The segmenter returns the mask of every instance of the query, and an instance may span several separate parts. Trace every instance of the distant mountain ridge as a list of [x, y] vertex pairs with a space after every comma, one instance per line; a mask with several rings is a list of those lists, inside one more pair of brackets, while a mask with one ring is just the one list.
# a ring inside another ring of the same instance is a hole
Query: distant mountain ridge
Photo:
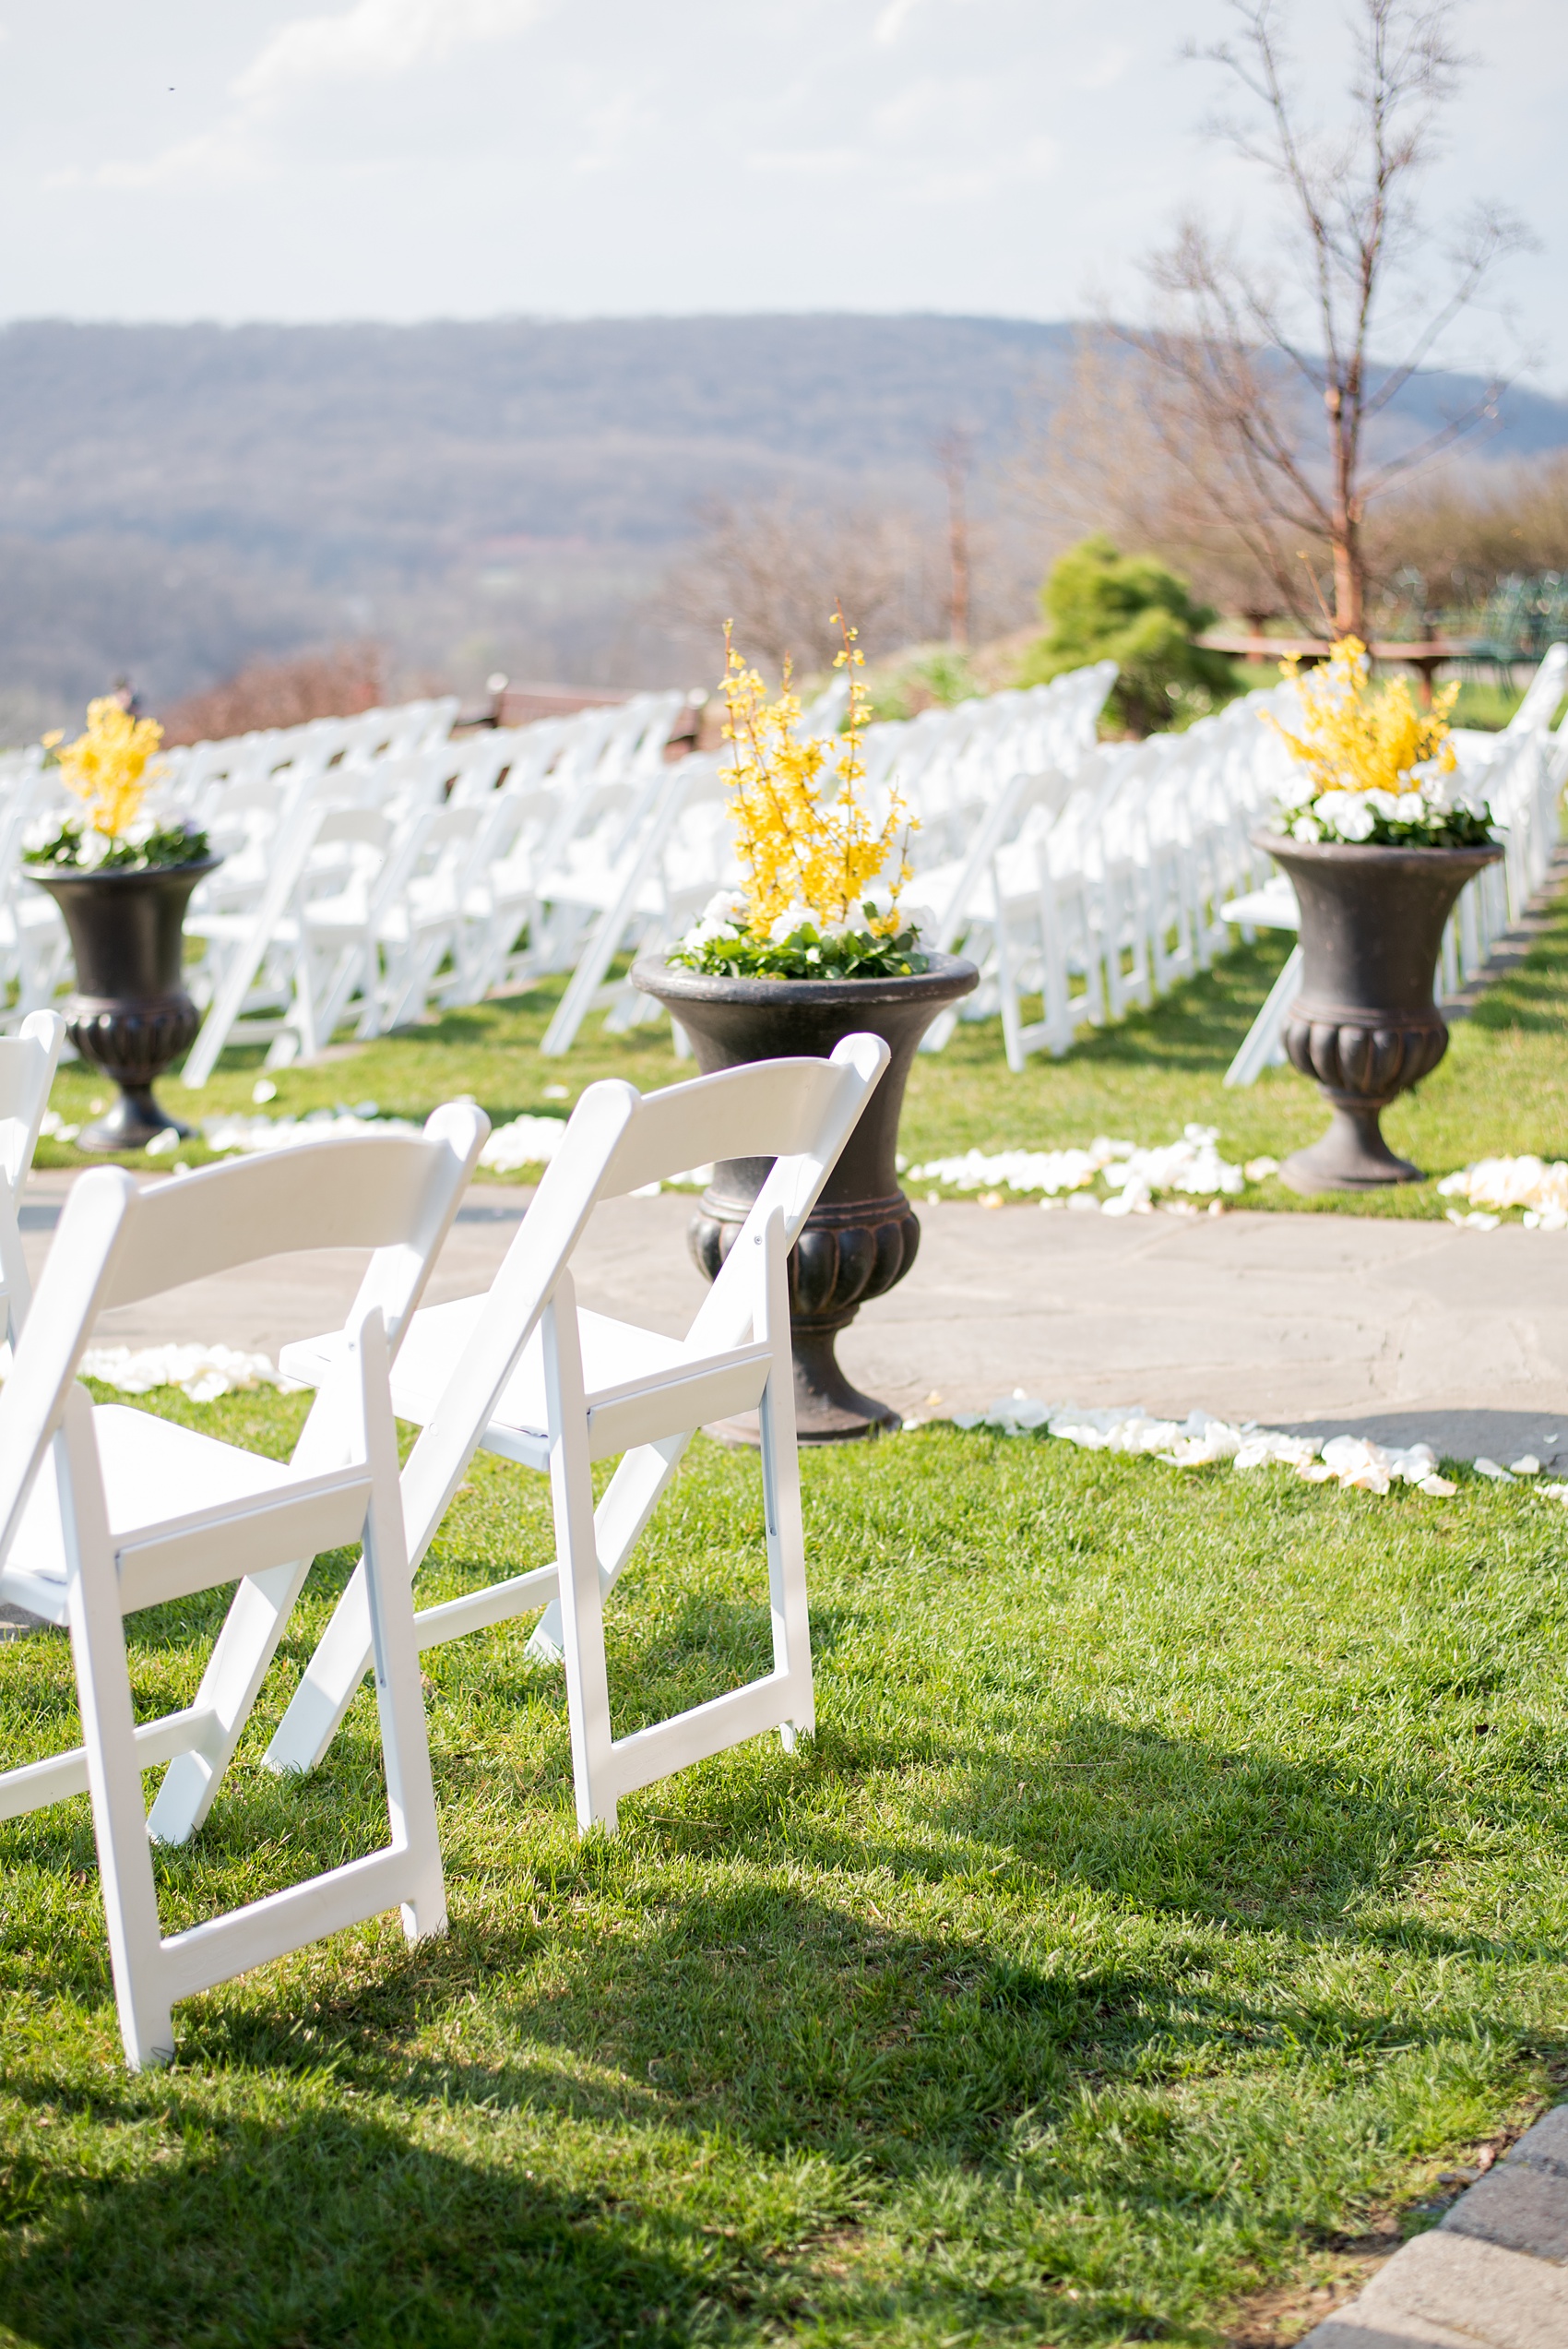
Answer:
[[[1072, 326], [990, 318], [825, 316], [317, 326], [125, 326], [25, 322], [0, 329], [0, 693], [62, 707], [126, 666], [161, 698], [207, 683], [249, 655], [373, 628], [396, 635], [409, 657], [468, 670], [485, 659], [591, 678], [633, 661], [625, 622], [707, 497], [764, 494], [787, 485], [826, 504], [873, 495], [932, 500], [934, 443], [955, 425], [972, 435], [979, 462], [1000, 459], [1049, 401], [1074, 344]], [[1568, 444], [1568, 403], [1518, 389], [1506, 395], [1491, 453], [1523, 454]], [[1415, 430], [1474, 399], [1473, 380], [1437, 374], [1419, 377], [1399, 402], [1404, 429]]]

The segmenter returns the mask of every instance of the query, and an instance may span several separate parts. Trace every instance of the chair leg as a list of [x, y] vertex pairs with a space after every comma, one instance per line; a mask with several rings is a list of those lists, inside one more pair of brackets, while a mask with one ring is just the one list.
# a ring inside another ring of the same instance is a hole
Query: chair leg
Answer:
[[203, 1823], [227, 1771], [280, 1638], [305, 1581], [312, 1561], [308, 1559], [244, 1579], [238, 1587], [203, 1677], [196, 1703], [215, 1714], [214, 1727], [202, 1746], [179, 1756], [169, 1765], [147, 1823], [153, 1839], [172, 1845], [184, 1842]]
[[617, 1827], [617, 1802], [610, 1787], [612, 1733], [603, 1637], [602, 1596], [597, 1554], [583, 1377], [574, 1288], [569, 1274], [562, 1274], [542, 1323], [545, 1383], [549, 1407], [552, 1484], [576, 1797], [580, 1830], [585, 1832], [597, 1821], [612, 1834]]
[[759, 1416], [775, 1670], [790, 1677], [798, 1690], [790, 1718], [779, 1726], [784, 1750], [793, 1752], [798, 1734], [814, 1734], [814, 1706], [789, 1314], [786, 1243], [781, 1215], [769, 1219], [766, 1238], [766, 1306], [767, 1333], [775, 1342], [775, 1360], [762, 1399]]
[[264, 1766], [278, 1772], [311, 1771], [319, 1764], [356, 1692], [372, 1658], [364, 1565], [362, 1559], [343, 1591], [264, 1757]]
[[[201, 1747], [175, 1759], [168, 1770], [147, 1825], [155, 1839], [173, 1845], [185, 1842], [205, 1820], [229, 1766], [286, 1625], [304, 1586], [313, 1560], [306, 1559], [246, 1578], [239, 1584], [204, 1675], [197, 1701], [216, 1715], [213, 1728]], [[331, 1393], [318, 1395], [292, 1454], [292, 1466], [302, 1471], [328, 1469], [341, 1457], [345, 1433]], [[369, 1625], [362, 1600], [362, 1564], [350, 1586], [359, 1588], [360, 1663], [322, 1743], [322, 1751], [356, 1690], [370, 1658]]]
[[170, 2004], [161, 1984], [160, 1933], [148, 1842], [114, 1557], [97, 1467], [96, 1448], [85, 1390], [77, 1387], [67, 1402], [65, 1428], [56, 1444], [69, 1444], [82, 1474], [60, 1482], [70, 1565], [67, 1599], [72, 1646], [116, 2004], [126, 2062], [135, 2071], [170, 2062], [175, 2050]]
[[[689, 1435], [679, 1435], [636, 1448], [623, 1457], [595, 1513], [595, 1549], [600, 1563], [601, 1592], [607, 1594], [619, 1576], [652, 1515], [689, 1441]], [[559, 1596], [549, 1602], [524, 1651], [529, 1661], [556, 1664], [564, 1657], [562, 1604]]]
[[409, 1942], [445, 1931], [447, 1920], [445, 1887], [398, 1482], [396, 1437], [387, 1393], [385, 1338], [378, 1317], [364, 1331], [367, 1447], [375, 1493], [365, 1526], [364, 1562], [379, 1720], [392, 1846], [408, 1853], [411, 1865], [409, 1890], [400, 1906]]

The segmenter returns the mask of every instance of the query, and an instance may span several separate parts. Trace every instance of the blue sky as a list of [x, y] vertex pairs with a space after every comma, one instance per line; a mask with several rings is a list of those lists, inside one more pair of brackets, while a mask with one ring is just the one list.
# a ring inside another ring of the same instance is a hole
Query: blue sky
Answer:
[[[930, 310], [1053, 318], [1137, 304], [1134, 257], [1194, 204], [1235, 225], [1256, 225], [1259, 203], [1241, 169], [1198, 136], [1213, 81], [1175, 58], [1184, 36], [1212, 37], [1226, 21], [1218, 0], [327, 0], [315, 8], [263, 0], [1, 0], [0, 316], [296, 318], [829, 309]], [[1439, 221], [1479, 194], [1503, 197], [1533, 222], [1545, 250], [1510, 265], [1506, 280], [1545, 388], [1568, 389], [1568, 262], [1562, 239], [1568, 87], [1568, 0], [1466, 0], [1459, 30], [1478, 57], [1429, 199]], [[1338, 10], [1297, 0], [1298, 23], [1323, 30], [1310, 72], [1332, 87]], [[1454, 362], [1487, 364], [1504, 344], [1503, 328], [1482, 318], [1448, 348]]]

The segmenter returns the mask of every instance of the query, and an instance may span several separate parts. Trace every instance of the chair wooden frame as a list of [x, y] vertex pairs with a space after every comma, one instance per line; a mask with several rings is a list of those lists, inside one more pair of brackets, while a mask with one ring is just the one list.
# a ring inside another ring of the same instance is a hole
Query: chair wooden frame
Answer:
[[[422, 1650], [550, 1604], [533, 1651], [564, 1654], [578, 1822], [614, 1830], [620, 1795], [774, 1726], [789, 1747], [814, 1718], [787, 1288], [787, 1257], [889, 1057], [882, 1041], [861, 1034], [841, 1042], [831, 1058], [753, 1064], [643, 1097], [619, 1080], [588, 1087], [490, 1293], [419, 1314], [393, 1380], [394, 1409], [423, 1428], [403, 1474], [406, 1549], [417, 1570], [478, 1449], [551, 1474], [558, 1561], [415, 1615]], [[760, 1417], [775, 1668], [762, 1679], [619, 1741], [612, 1735], [602, 1635], [602, 1601], [625, 1566], [692, 1435], [706, 1422], [756, 1407]], [[576, 1311], [569, 1262], [594, 1204], [677, 1172], [692, 1159], [773, 1156], [776, 1163], [684, 1341], [651, 1340], [652, 1365], [606, 1378], [606, 1357], [649, 1334]], [[267, 1753], [278, 1770], [314, 1768], [328, 1747], [370, 1659], [364, 1591], [357, 1576], [345, 1592]], [[309, 1341], [284, 1351], [289, 1373], [314, 1384], [331, 1374], [336, 1341]], [[596, 1510], [589, 1480], [592, 1461], [620, 1453], [618, 1468]]]
[[[234, 1973], [397, 1904], [411, 1938], [441, 1928], [445, 1912], [410, 1594], [388, 1368], [488, 1127], [481, 1113], [460, 1103], [436, 1113], [423, 1135], [327, 1143], [209, 1170], [140, 1191], [123, 1169], [92, 1169], [73, 1187], [0, 1398], [0, 1597], [70, 1628], [84, 1743], [0, 1776], [0, 1817], [18, 1816], [86, 1791], [91, 1799], [122, 2035], [133, 2069], [172, 2054], [172, 2004]], [[352, 1543], [362, 1546], [389, 1806], [390, 1846], [166, 1940], [160, 1936], [148, 1839], [196, 1825], [209, 1806], [315, 1555]], [[334, 1375], [317, 1396], [288, 1468], [124, 1406], [94, 1407], [76, 1373], [99, 1313], [283, 1249], [358, 1246], [375, 1249], [345, 1328]], [[139, 1726], [134, 1717], [123, 1627], [125, 1614], [229, 1582], [240, 1585], [194, 1705]], [[142, 1771], [171, 1763], [150, 1819], [143, 1813]]]

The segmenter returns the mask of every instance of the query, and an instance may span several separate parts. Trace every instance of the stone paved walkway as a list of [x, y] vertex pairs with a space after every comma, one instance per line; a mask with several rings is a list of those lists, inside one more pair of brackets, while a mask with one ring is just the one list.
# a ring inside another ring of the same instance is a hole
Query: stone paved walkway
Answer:
[[1413, 2238], [1383, 2267], [1360, 2295], [1313, 2328], [1300, 2349], [1568, 2349], [1568, 2105], [1560, 2105], [1537, 2123], [1499, 2164], [1460, 2197], [1435, 2229]]
[[[1192, 1407], [1324, 1434], [1343, 1428], [1399, 1443], [1423, 1438], [1451, 1456], [1513, 1459], [1525, 1449], [1568, 1468], [1568, 1235], [1505, 1228], [1486, 1234], [1438, 1223], [1253, 1212], [1124, 1218], [958, 1202], [921, 1207], [921, 1256], [903, 1286], [867, 1307], [841, 1341], [840, 1356], [855, 1382], [909, 1413], [979, 1407], [1017, 1387], [1044, 1401], [1136, 1404], [1182, 1416]], [[362, 1258], [283, 1258], [104, 1317], [101, 1341], [219, 1341], [275, 1355], [281, 1342], [333, 1326], [353, 1292]], [[583, 1302], [606, 1311], [636, 1304], [653, 1325], [683, 1330], [704, 1292], [685, 1249], [689, 1196], [610, 1201], [596, 1213], [576, 1269]], [[433, 1281], [432, 1302], [483, 1287], [517, 1230], [529, 1194], [495, 1186], [470, 1190]], [[30, 1185], [22, 1220], [30, 1258], [40, 1262], [72, 1175], [42, 1174]]]

